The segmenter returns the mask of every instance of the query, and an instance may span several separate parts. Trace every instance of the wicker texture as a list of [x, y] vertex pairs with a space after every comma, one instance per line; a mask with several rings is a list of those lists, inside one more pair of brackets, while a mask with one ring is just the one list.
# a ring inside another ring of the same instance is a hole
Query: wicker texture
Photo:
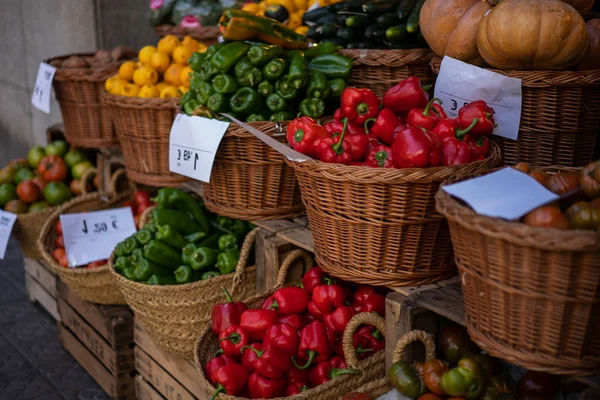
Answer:
[[467, 328], [470, 336], [480, 347], [491, 354], [529, 369], [544, 371], [554, 374], [577, 375], [591, 374], [600, 370], [600, 235], [591, 231], [582, 231], [535, 228], [516, 222], [511, 222], [479, 215], [441, 190], [436, 195], [437, 210], [448, 218], [451, 234], [465, 299]]
[[31, 213], [22, 214], [18, 214], [14, 227], [13, 232], [17, 240], [25, 257], [36, 259], [41, 258], [41, 254], [38, 250], [37, 241], [44, 224], [58, 207], [59, 206], [47, 208], [47, 209]]
[[155, 286], [131, 281], [125, 278], [115, 271], [113, 266], [114, 255], [109, 259], [110, 270], [127, 302], [134, 312], [137, 319], [161, 347], [178, 357], [193, 359], [194, 344], [200, 331], [205, 323], [210, 321], [213, 304], [217, 303], [223, 298], [222, 287], [226, 288], [234, 298], [247, 298], [255, 294], [256, 274], [256, 267], [246, 267], [247, 262], [258, 228], [248, 234], [245, 239], [235, 273], [181, 285]]
[[[118, 145], [119, 141], [113, 127], [110, 111], [102, 106], [100, 98], [101, 94], [104, 90], [104, 83], [107, 78], [117, 73], [119, 68], [119, 62], [114, 62], [102, 67], [86, 68], [57, 68], [53, 82], [53, 87], [60, 106], [64, 125], [64, 133], [67, 141], [73, 145], [91, 148], [104, 148]], [[54, 60], [59, 60], [63, 61], [71, 56], [92, 57], [95, 53], [84, 53], [82, 54], [71, 54], [50, 59], [44, 61], [48, 63]]]
[[123, 154], [128, 177], [135, 182], [150, 186], [178, 186], [189, 179], [180, 175], [169, 172], [169, 146], [170, 130], [176, 114], [176, 109], [179, 99], [149, 99], [111, 95], [103, 91], [101, 98], [103, 106], [109, 109], [112, 115], [116, 131], [119, 137]]
[[176, 36], [182, 40], [185, 36], [189, 36], [203, 43], [208, 46], [217, 43], [217, 38], [219, 34], [219, 28], [216, 26], [211, 26], [196, 28], [183, 28], [178, 26], [163, 24], [165, 25], [159, 25], [154, 28], [155, 33], [160, 37], [171, 35]]
[[[292, 168], [286, 165], [281, 154], [238, 125], [231, 124], [218, 148], [209, 184], [203, 184], [203, 198], [208, 209], [220, 215], [247, 220], [260, 220], [293, 218], [304, 212], [300, 191]], [[283, 143], [286, 141], [285, 134], [287, 123], [282, 123], [282, 129], [278, 129], [279, 125], [271, 122], [255, 122], [248, 124]]]
[[[512, 71], [490, 70], [505, 76], [522, 79], [522, 106], [518, 140], [515, 141], [497, 137], [506, 165], [513, 165], [522, 161], [538, 166], [560, 165], [577, 167], [585, 165], [594, 160], [594, 153], [600, 146], [600, 70], [578, 71]], [[434, 73], [439, 73], [441, 61], [440, 57], [433, 57], [431, 64]]]
[[132, 193], [128, 192], [118, 195], [107, 195], [95, 193], [81, 196], [59, 207], [54, 212], [46, 221], [41, 231], [37, 242], [38, 250], [44, 260], [60, 277], [73, 293], [84, 300], [94, 303], [105, 304], [125, 304], [125, 300], [119, 291], [113, 278], [110, 273], [108, 265], [95, 268], [66, 268], [59, 265], [52, 256], [56, 234], [54, 228], [61, 214], [66, 214], [107, 209], [115, 207], [130, 197]]
[[422, 169], [381, 169], [339, 165], [313, 161], [300, 163], [287, 161], [294, 168], [301, 190], [315, 244], [315, 252], [318, 264], [331, 275], [358, 283], [392, 287], [412, 286], [430, 283], [447, 278], [455, 273], [448, 227], [444, 217], [435, 212], [435, 195], [441, 183], [454, 175], [470, 174], [476, 171], [485, 171], [499, 164], [501, 157], [497, 146], [492, 144], [490, 156], [485, 160], [459, 166]]
[[339, 52], [355, 60], [352, 72], [347, 83], [352, 86], [368, 88], [373, 91], [381, 98], [387, 90], [409, 76], [416, 76], [420, 78], [422, 85], [434, 84], [436, 76], [432, 73], [429, 63], [433, 55], [429, 48], [401, 50], [386, 50], [344, 49]]

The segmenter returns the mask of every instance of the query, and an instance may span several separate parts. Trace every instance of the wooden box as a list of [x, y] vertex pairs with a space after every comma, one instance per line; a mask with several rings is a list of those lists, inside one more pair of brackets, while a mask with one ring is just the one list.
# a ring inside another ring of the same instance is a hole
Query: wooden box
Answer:
[[37, 303], [49, 313], [55, 320], [60, 321], [60, 316], [58, 311], [57, 298], [57, 277], [51, 269], [47, 267], [45, 263], [41, 260], [36, 260], [26, 257], [24, 259], [25, 279], [26, 289], [31, 302]]

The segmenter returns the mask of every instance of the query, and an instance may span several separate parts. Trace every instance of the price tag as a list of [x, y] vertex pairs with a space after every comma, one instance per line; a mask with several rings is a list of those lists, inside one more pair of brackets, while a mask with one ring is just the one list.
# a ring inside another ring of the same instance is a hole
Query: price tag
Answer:
[[60, 215], [66, 251], [69, 267], [74, 267], [87, 264], [94, 261], [108, 259], [115, 246], [120, 242], [136, 232], [135, 222], [130, 207], [122, 207], [113, 209], [82, 213], [64, 214]]
[[56, 71], [56, 68], [46, 63], [42, 62], [39, 67], [31, 102], [34, 107], [41, 111], [45, 112], [46, 114], [50, 114], [50, 100], [53, 78]]
[[449, 117], [454, 118], [458, 116], [458, 110], [468, 103], [477, 100], [483, 100], [493, 109], [495, 121], [498, 125], [494, 131], [495, 135], [515, 140], [517, 139], [520, 122], [522, 97], [521, 84], [521, 79], [507, 77], [446, 56], [442, 61], [439, 74], [436, 81], [434, 95], [443, 102], [442, 107]]
[[170, 134], [169, 167], [171, 172], [177, 173], [195, 179], [205, 182], [209, 182], [216, 152], [223, 137], [230, 123], [212, 119], [178, 114], [172, 126]]
[[14, 224], [17, 218], [17, 215], [6, 211], [0, 210], [0, 259], [4, 259], [5, 254], [10, 237]]

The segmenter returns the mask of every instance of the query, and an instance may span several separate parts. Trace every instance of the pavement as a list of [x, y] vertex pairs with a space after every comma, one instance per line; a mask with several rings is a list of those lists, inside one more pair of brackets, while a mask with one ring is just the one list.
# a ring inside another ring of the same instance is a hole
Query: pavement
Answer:
[[0, 261], [0, 400], [59, 400], [63, 399], [94, 400], [111, 399], [75, 360], [63, 349], [56, 332], [56, 323], [50, 315], [38, 305], [29, 302], [25, 288], [23, 256], [16, 241], [11, 238], [4, 259]]

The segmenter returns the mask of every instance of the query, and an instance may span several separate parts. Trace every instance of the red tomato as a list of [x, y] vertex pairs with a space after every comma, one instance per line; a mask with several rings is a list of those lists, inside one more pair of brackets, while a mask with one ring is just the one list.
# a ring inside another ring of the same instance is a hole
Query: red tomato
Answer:
[[60, 235], [56, 237], [54, 244], [55, 248], [64, 248], [64, 237], [61, 235]]
[[149, 204], [151, 203], [150, 196], [148, 192], [141, 190], [139, 190], [135, 192], [134, 196], [134, 200], [137, 205], [145, 204]]
[[62, 158], [56, 155], [50, 155], [43, 158], [38, 166], [37, 171], [40, 176], [47, 182], [60, 181], [65, 181], [67, 177], [68, 170], [66, 164]]
[[69, 187], [71, 191], [74, 195], [78, 196], [82, 194], [82, 184], [81, 180], [77, 179], [73, 179], [75, 180], [72, 180], [69, 186]]
[[94, 268], [103, 266], [107, 264], [107, 260], [100, 260], [93, 262], [87, 265], [87, 268]]
[[44, 187], [46, 186], [46, 182], [39, 176], [37, 176], [31, 181], [37, 185], [40, 191], [40, 193], [43, 193]]
[[62, 229], [62, 225], [60, 221], [60, 219], [55, 226], [55, 231], [57, 235], [62, 235], [63, 233]]
[[438, 396], [432, 393], [426, 393], [418, 398], [418, 400], [442, 400], [441, 397]]
[[122, 206], [125, 207], [130, 207], [132, 211], [132, 215], [133, 213], [134, 215], [137, 213], [137, 209], [136, 205], [133, 201], [129, 200], [129, 201], [124, 202]]
[[52, 255], [56, 262], [63, 267], [68, 267], [68, 260], [66, 254], [66, 252], [64, 248], [57, 248], [53, 251]]
[[40, 200], [42, 196], [39, 187], [31, 180], [26, 180], [28, 181], [23, 181], [18, 184], [17, 189], [17, 194], [20, 200], [26, 203], [32, 203]]

